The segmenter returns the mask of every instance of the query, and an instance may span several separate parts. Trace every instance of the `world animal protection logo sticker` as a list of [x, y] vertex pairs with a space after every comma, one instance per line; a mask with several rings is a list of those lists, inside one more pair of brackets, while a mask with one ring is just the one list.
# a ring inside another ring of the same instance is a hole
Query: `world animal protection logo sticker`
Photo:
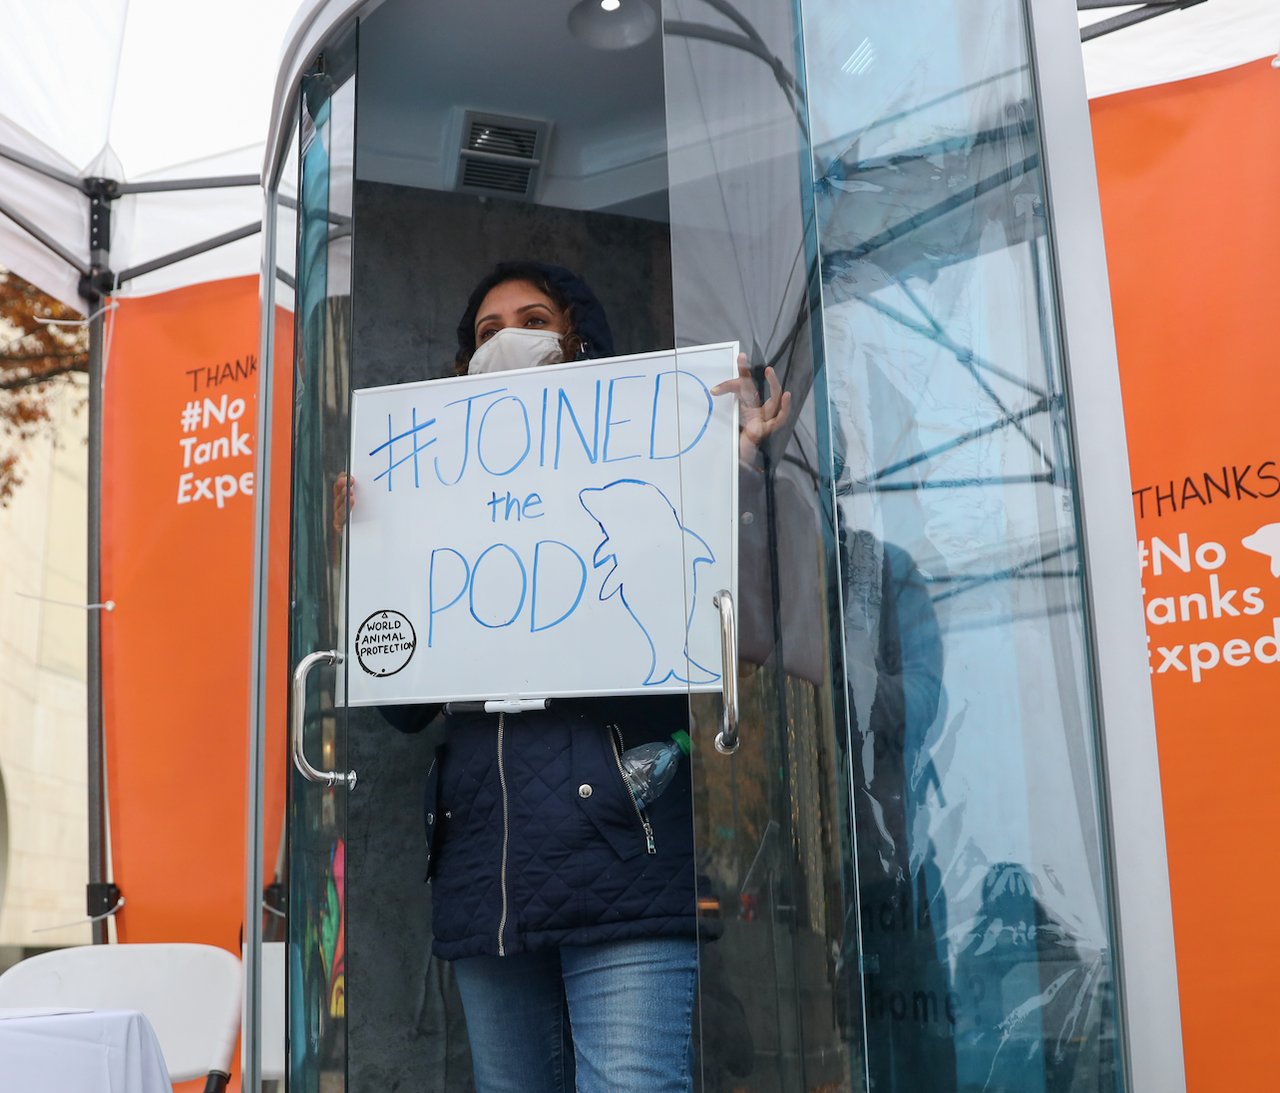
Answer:
[[348, 522], [348, 700], [352, 705], [718, 690], [721, 685], [719, 591], [737, 591], [737, 402], [732, 393], [712, 395], [716, 385], [737, 375], [737, 344], [726, 344], [356, 391], [353, 398], [351, 468], [355, 499]]
[[1213, 539], [1178, 530], [1151, 535], [1139, 541], [1151, 673], [1161, 683], [1183, 681], [1195, 686], [1240, 669], [1280, 665], [1280, 522], [1266, 522], [1243, 532], [1217, 528]]
[[407, 666], [416, 648], [416, 634], [410, 620], [398, 611], [381, 610], [375, 612], [361, 622], [355, 633], [354, 646], [356, 661], [362, 671], [374, 676], [383, 677], [396, 674]]

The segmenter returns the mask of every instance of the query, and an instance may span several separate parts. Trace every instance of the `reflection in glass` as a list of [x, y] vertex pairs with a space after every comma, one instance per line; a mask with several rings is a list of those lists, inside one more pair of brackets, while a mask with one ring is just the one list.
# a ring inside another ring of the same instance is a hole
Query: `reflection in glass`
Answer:
[[757, 0], [668, 0], [663, 4], [677, 344], [695, 344], [736, 332], [756, 367], [776, 366], [799, 406], [793, 430], [768, 448], [756, 489], [743, 489], [742, 538], [764, 537], [763, 566], [753, 573], [742, 548], [743, 742], [738, 756], [695, 768], [706, 899], [724, 918], [714, 977], [704, 968], [703, 1009], [741, 1014], [737, 1058], [722, 1059], [704, 1027], [703, 1089], [1116, 1090], [1121, 1082], [1112, 994], [1112, 953], [1074, 499], [1033, 93], [1021, 6], [990, 1], [960, 11], [914, 1], [893, 6], [808, 0], [796, 11]]
[[1120, 1082], [1111, 999], [1112, 962], [1074, 499], [1033, 93], [1021, 6], [990, 2], [948, 14], [928, 5], [806, 4], [805, 23], [834, 479], [841, 525], [876, 537], [912, 558], [912, 579], [931, 609], [900, 621], [938, 634], [937, 710], [905, 700], [888, 731], [876, 714], [895, 688], [893, 659], [867, 647], [866, 603], [888, 611], [902, 584], [891, 564], [868, 584], [855, 559], [843, 562], [844, 630], [855, 756], [860, 921], [869, 1079], [873, 1089], [1111, 1090]]
[[[797, 79], [795, 14], [787, 5], [671, 0], [663, 5], [674, 300], [678, 346], [738, 338], [759, 382], [766, 365], [775, 368], [792, 397], [792, 421], [764, 447], [758, 467], [740, 480], [738, 613], [741, 747], [732, 757], [706, 750], [694, 765], [696, 830], [702, 877], [699, 901], [709, 910], [700, 987], [702, 1011], [698, 1087], [704, 1091], [861, 1089], [861, 1032], [856, 1019], [857, 963], [841, 944], [853, 867], [848, 815], [848, 760], [840, 744], [843, 700], [824, 619], [835, 605], [825, 585], [831, 504], [819, 491], [815, 377], [811, 212], [805, 200], [803, 92]], [[702, 740], [713, 735], [718, 704], [695, 699], [693, 708]]]

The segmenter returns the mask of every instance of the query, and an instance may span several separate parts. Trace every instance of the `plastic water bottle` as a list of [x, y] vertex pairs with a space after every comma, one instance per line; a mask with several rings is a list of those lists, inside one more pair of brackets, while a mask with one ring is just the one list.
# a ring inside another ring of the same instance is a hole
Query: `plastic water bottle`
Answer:
[[626, 750], [620, 757], [624, 778], [639, 805], [647, 806], [659, 797], [674, 779], [681, 757], [689, 755], [691, 750], [691, 739], [685, 731], [678, 731], [672, 734], [670, 742], [651, 742]]

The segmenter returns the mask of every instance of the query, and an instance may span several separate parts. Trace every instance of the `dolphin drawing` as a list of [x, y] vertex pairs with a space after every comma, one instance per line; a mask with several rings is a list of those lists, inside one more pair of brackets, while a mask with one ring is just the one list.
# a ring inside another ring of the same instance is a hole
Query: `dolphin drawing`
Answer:
[[1242, 545], [1252, 551], [1268, 556], [1270, 560], [1270, 572], [1273, 577], [1280, 577], [1280, 523], [1271, 523], [1262, 526], [1256, 531], [1242, 540]]
[[[598, 488], [581, 489], [579, 501], [605, 535], [593, 554], [593, 564], [597, 569], [613, 563], [604, 574], [598, 598], [603, 602], [617, 596], [648, 642], [651, 658], [643, 684], [657, 687], [672, 678], [691, 685], [717, 682], [721, 675], [697, 663], [688, 653], [688, 635], [697, 598], [697, 571], [700, 564], [715, 562], [713, 550], [702, 538], [681, 523], [679, 514], [665, 494], [651, 483], [634, 479], [621, 479]], [[670, 609], [672, 595], [683, 594], [688, 587], [689, 614], [684, 619]]]

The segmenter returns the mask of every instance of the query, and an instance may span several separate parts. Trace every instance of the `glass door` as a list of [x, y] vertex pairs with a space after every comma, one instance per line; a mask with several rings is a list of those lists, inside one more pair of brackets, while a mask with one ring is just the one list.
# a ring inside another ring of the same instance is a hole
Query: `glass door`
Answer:
[[[822, 410], [812, 208], [807, 172], [806, 114], [797, 14], [789, 4], [703, 2], [663, 4], [676, 345], [691, 346], [732, 337], [739, 341], [760, 401], [780, 388], [787, 396], [780, 426], [757, 446], [742, 440], [738, 475], [737, 700], [739, 747], [729, 755], [705, 745], [694, 756], [695, 831], [702, 931], [695, 1087], [705, 1093], [866, 1089], [852, 892], [855, 884], [842, 653], [831, 584], [832, 498], [828, 478], [818, 470], [828, 429]], [[690, 706], [701, 740], [723, 715], [721, 704], [695, 695]]]
[[351, 202], [353, 172], [355, 95], [354, 34], [321, 55], [304, 77], [301, 92], [298, 245], [292, 438], [293, 448], [289, 662], [292, 678], [290, 709], [292, 763], [288, 813], [288, 1080], [294, 1093], [332, 1093], [346, 1088], [346, 912], [347, 796], [355, 781], [348, 773], [345, 667], [344, 523], [335, 488], [346, 468], [349, 439]]
[[[789, 419], [740, 471], [739, 750], [728, 757], [704, 748], [695, 755], [695, 811], [704, 931], [698, 1061], [702, 1091], [871, 1090], [876, 1093], [1108, 1091], [1124, 1088], [1114, 936], [1075, 476], [1029, 38], [1022, 4], [1001, 0], [972, 5], [665, 0], [664, 21], [676, 345], [738, 337], [763, 397], [773, 374], [792, 398]], [[695, 722], [715, 721], [719, 709], [694, 697]]]

